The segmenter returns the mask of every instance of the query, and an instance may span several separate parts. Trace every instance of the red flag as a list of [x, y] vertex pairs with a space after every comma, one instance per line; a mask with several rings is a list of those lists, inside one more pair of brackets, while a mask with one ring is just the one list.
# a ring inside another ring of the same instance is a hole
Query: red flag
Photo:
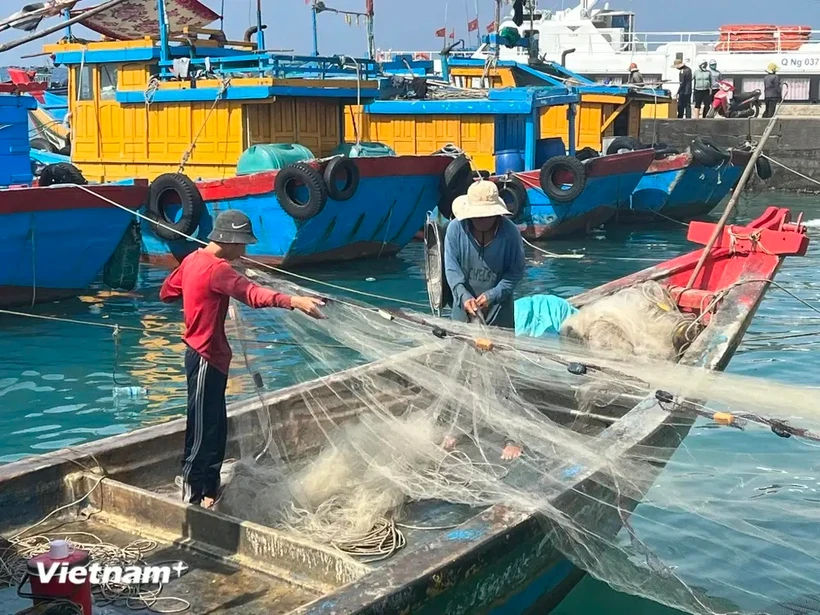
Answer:
[[446, 36], [446, 28], [441, 28], [437, 30], [436, 29], [435, 35], [436, 37], [441, 38], [445, 38]]
[[490, 33], [494, 32], [496, 28], [496, 24], [495, 21], [493, 21], [487, 26], [486, 30], [489, 34]]
[[473, 32], [478, 30], [479, 28], [479, 22], [478, 18], [477, 18], [468, 22], [468, 32]]
[[450, 33], [449, 38], [451, 39], [455, 39], [455, 32], [453, 29]]
[[366, 14], [372, 17], [374, 16], [374, 5], [373, 0], [366, 0]]

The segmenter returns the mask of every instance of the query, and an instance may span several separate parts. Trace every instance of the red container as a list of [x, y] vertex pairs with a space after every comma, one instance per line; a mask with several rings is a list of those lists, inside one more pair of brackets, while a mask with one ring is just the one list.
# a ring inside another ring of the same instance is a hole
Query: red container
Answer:
[[92, 615], [92, 600], [91, 587], [89, 575], [85, 573], [85, 578], [81, 584], [73, 584], [66, 575], [64, 583], [61, 579], [60, 568], [47, 582], [39, 577], [38, 563], [42, 564], [45, 571], [49, 571], [53, 565], [66, 565], [68, 571], [77, 568], [86, 568], [89, 563], [90, 557], [88, 552], [81, 550], [72, 550], [67, 558], [55, 559], [48, 552], [30, 559], [27, 563], [27, 571], [30, 577], [31, 595], [35, 605], [57, 599], [68, 600], [81, 607], [84, 615]]

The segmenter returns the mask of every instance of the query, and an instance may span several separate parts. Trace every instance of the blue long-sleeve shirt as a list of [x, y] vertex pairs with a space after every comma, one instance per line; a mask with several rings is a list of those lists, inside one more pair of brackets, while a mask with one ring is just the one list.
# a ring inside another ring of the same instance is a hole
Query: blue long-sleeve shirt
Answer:
[[489, 309], [484, 318], [488, 325], [515, 329], [514, 289], [523, 276], [525, 269], [525, 257], [521, 235], [514, 222], [502, 217], [496, 236], [488, 246], [481, 247], [471, 233], [468, 221], [453, 221], [449, 223], [445, 238], [445, 275], [453, 294], [452, 319], [467, 323], [469, 319], [463, 307], [465, 301], [485, 294], [489, 302]]

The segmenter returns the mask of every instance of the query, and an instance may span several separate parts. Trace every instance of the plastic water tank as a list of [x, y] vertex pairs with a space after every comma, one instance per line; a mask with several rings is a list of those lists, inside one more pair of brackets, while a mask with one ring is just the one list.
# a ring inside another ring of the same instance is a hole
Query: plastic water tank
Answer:
[[241, 156], [237, 164], [237, 175], [244, 175], [281, 169], [297, 162], [313, 159], [315, 155], [307, 148], [298, 144], [260, 144], [249, 147]]
[[566, 148], [563, 139], [559, 137], [553, 137], [555, 138], [539, 139], [536, 143], [536, 158], [535, 160], [536, 168], [540, 169], [546, 161], [553, 157], [566, 155]]
[[354, 143], [343, 143], [332, 151], [332, 155], [343, 155], [351, 158], [364, 157], [382, 157], [397, 156], [396, 152], [388, 146], [381, 143], [373, 142], [363, 142], [358, 144]]
[[503, 174], [509, 171], [518, 173], [519, 172], [523, 172], [525, 169], [523, 154], [520, 150], [509, 149], [496, 152], [496, 174]]
[[31, 167], [28, 118], [29, 111], [37, 108], [37, 102], [32, 96], [0, 95], [0, 156], [0, 186], [30, 184], [33, 178]]

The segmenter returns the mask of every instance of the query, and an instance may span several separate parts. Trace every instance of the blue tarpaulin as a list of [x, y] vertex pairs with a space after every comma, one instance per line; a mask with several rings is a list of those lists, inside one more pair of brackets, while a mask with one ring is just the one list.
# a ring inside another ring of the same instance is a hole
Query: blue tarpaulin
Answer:
[[520, 298], [515, 301], [515, 336], [543, 337], [549, 335], [557, 335], [564, 320], [578, 311], [567, 301], [560, 297], [552, 295], [535, 295]]

